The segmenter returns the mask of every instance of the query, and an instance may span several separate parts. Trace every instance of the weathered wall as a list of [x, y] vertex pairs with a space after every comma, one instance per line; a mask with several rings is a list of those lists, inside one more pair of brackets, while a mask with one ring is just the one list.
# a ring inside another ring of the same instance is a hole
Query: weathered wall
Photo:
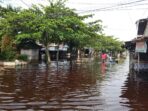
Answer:
[[39, 59], [39, 49], [21, 49], [21, 54], [24, 54], [28, 56], [29, 61], [38, 61]]

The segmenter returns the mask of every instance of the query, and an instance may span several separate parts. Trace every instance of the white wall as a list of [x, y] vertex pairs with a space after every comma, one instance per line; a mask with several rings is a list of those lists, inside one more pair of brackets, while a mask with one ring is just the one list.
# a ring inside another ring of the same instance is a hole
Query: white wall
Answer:
[[21, 49], [21, 54], [24, 54], [28, 56], [29, 61], [37, 61], [39, 57], [39, 50], [37, 49]]

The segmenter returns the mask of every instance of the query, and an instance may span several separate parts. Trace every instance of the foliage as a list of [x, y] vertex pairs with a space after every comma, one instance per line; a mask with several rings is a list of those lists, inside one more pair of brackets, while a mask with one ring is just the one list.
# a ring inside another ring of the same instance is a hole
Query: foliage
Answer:
[[0, 60], [2, 60], [11, 61], [15, 59], [15, 57], [16, 53], [14, 51], [8, 50], [6, 51], [4, 51], [0, 53]]
[[[13, 8], [10, 6], [6, 8], [0, 6], [0, 12], [2, 12], [0, 16], [0, 37], [1, 49], [7, 51], [5, 48], [6, 44], [10, 44], [8, 46], [12, 47], [12, 44], [20, 44], [22, 40], [29, 39], [36, 41], [40, 41], [45, 47], [47, 51], [47, 57], [50, 58], [49, 55], [48, 47], [50, 43], [56, 43], [58, 44], [63, 43], [68, 44], [71, 51], [74, 49], [80, 49], [86, 47], [91, 47], [97, 50], [122, 51], [121, 50], [121, 42], [111, 36], [107, 36], [102, 33], [103, 31], [102, 21], [100, 20], [92, 21], [94, 22], [85, 23], [84, 20], [88, 18], [94, 16], [92, 15], [87, 15], [81, 16], [77, 14], [74, 10], [67, 7], [65, 5], [66, 0], [49, 0], [49, 5], [45, 6], [41, 5], [39, 6], [33, 5], [31, 8], [27, 9]], [[6, 34], [8, 36], [7, 41], [3, 38]]]
[[38, 45], [37, 45], [35, 40], [30, 38], [28, 39], [29, 38], [24, 38], [24, 40], [23, 38], [17, 46], [17, 49], [20, 49], [18, 50], [23, 49], [38, 49], [42, 47]]
[[2, 37], [1, 44], [1, 51], [6, 51], [14, 49], [12, 47], [12, 41], [10, 36], [9, 35], [5, 35]]
[[1, 51], [0, 56], [0, 60], [3, 60], [10, 61], [15, 59], [16, 52], [14, 50], [13, 44], [10, 36], [9, 35], [5, 35], [2, 37], [1, 46]]
[[12, 12], [19, 12], [20, 10], [19, 6], [18, 8], [15, 8], [10, 5], [9, 4], [6, 8], [1, 6], [0, 7], [0, 14], [1, 12], [0, 18], [5, 18], [5, 15], [7, 15], [7, 13]]
[[121, 42], [117, 39], [116, 39], [111, 36], [105, 36], [102, 41], [103, 44], [102, 45], [103, 49], [101, 50], [106, 50], [116, 52], [114, 51], [120, 52], [122, 49], [121, 45], [124, 43]]
[[24, 54], [20, 55], [16, 58], [19, 60], [27, 61], [28, 60], [28, 56]]
[[122, 47], [123, 43], [124, 42], [120, 41], [112, 36], [101, 35], [97, 35], [94, 39], [91, 40], [93, 44], [90, 46], [93, 47], [95, 50], [100, 51], [104, 51], [111, 52], [109, 51], [114, 52], [119, 52], [124, 50]]

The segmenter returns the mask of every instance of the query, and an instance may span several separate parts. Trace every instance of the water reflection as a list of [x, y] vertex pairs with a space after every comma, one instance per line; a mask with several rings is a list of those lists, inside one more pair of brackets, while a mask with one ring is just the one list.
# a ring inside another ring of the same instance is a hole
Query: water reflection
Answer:
[[77, 63], [63, 62], [59, 62], [57, 67], [57, 62], [52, 62], [48, 67], [44, 64], [29, 65], [22, 68], [10, 69], [5, 70], [2, 74], [0, 71], [0, 110], [9, 110], [18, 111], [29, 110], [38, 111], [36, 110], [45, 111], [115, 111], [128, 108], [121, 105], [120, 104], [121, 87], [126, 79], [127, 73], [128, 61], [121, 64], [112, 65], [102, 64], [97, 62]]
[[145, 80], [145, 77], [136, 77], [134, 80], [133, 77], [129, 76], [127, 79], [126, 83], [125, 81], [123, 88], [122, 86], [122, 93], [121, 97], [125, 99], [122, 100], [125, 100], [121, 102], [123, 106], [124, 105], [127, 106], [131, 108], [131, 110], [138, 111], [147, 111], [148, 109], [148, 80]]
[[104, 74], [105, 74], [106, 70], [106, 63], [102, 62], [104, 63], [101, 63], [101, 73]]

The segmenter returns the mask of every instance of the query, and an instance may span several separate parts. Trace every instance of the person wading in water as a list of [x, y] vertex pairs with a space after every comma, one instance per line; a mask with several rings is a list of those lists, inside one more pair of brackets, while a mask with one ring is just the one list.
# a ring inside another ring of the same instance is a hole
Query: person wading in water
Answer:
[[106, 53], [102, 53], [101, 57], [102, 61], [102, 63], [106, 62], [107, 56], [107, 54]]

